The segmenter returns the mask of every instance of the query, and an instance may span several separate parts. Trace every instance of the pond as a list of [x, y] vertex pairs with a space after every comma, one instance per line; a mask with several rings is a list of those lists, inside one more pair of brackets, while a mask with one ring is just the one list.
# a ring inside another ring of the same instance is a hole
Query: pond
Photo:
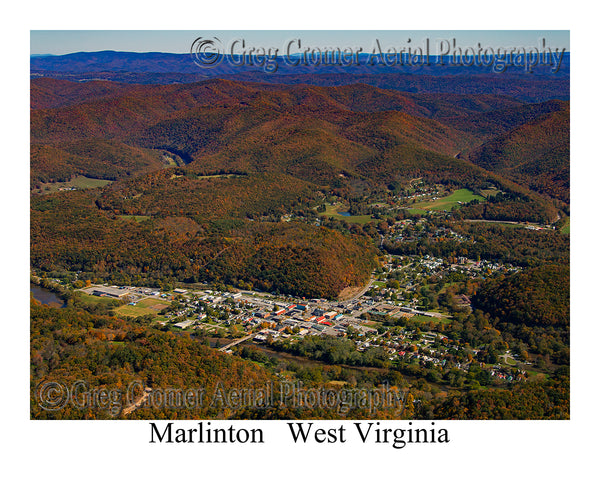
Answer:
[[51, 306], [56, 307], [64, 308], [67, 304], [53, 292], [49, 290], [39, 286], [30, 283], [30, 290], [34, 298], [39, 301], [43, 304]]

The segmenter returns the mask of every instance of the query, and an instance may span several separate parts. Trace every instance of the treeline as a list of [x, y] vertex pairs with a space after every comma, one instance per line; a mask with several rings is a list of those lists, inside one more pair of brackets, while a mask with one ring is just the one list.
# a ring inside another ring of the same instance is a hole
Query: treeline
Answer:
[[[439, 356], [435, 351], [444, 345], [447, 349], [445, 367], [427, 360], [404, 357], [392, 362], [383, 347], [374, 346], [359, 353], [353, 341], [345, 338], [309, 336], [297, 342], [282, 340], [268, 343], [268, 349], [281, 351], [323, 363], [319, 365], [293, 367], [293, 360], [286, 360], [284, 367], [263, 351], [245, 347], [240, 354], [243, 358], [251, 358], [279, 371], [294, 371], [307, 384], [313, 386], [329, 380], [353, 381], [357, 372], [368, 372], [395, 385], [407, 386], [415, 400], [412, 418], [515, 419], [569, 418], [568, 336], [539, 329], [529, 330], [529, 336], [521, 332], [494, 328], [488, 314], [479, 311], [469, 314], [459, 314], [450, 325], [419, 323], [398, 319], [396, 325], [409, 325], [414, 339], [419, 338], [422, 330], [441, 332], [448, 338], [434, 341], [435, 350], [422, 349], [421, 353], [431, 356]], [[535, 358], [536, 367], [548, 373], [548, 379], [542, 380], [533, 374], [528, 379], [515, 366], [510, 370], [516, 381], [508, 385], [491, 377], [489, 369], [480, 367], [480, 363], [499, 363], [499, 358], [508, 348], [523, 361]], [[467, 370], [455, 367], [458, 362], [467, 365]], [[550, 360], [556, 365], [550, 369]]]
[[57, 143], [43, 145], [35, 143], [31, 145], [30, 159], [31, 167], [31, 180], [32, 184], [44, 182], [69, 181], [73, 176], [81, 175], [93, 178], [109, 180], [115, 180], [146, 172], [158, 170], [164, 167], [166, 163], [162, 160], [160, 151], [152, 150], [130, 146], [114, 140], [87, 139], [78, 141]]
[[263, 216], [289, 213], [292, 209], [309, 202], [314, 196], [314, 185], [287, 175], [279, 174], [259, 174], [229, 177], [204, 178], [198, 173], [186, 167], [176, 167], [123, 181], [105, 190], [96, 202], [98, 207], [116, 215], [186, 216], [199, 223], [232, 219], [259, 218]]
[[463, 240], [447, 238], [436, 238], [432, 235], [413, 241], [386, 241], [383, 245], [386, 251], [392, 254], [405, 255], [431, 255], [444, 258], [457, 258], [461, 256], [476, 260], [477, 258], [493, 261], [498, 261], [524, 267], [550, 263], [569, 264], [569, 237], [553, 230], [542, 230], [534, 231], [507, 225], [462, 222], [452, 224], [451, 229], [467, 238]]
[[502, 193], [501, 191], [494, 196], [490, 196], [485, 203], [481, 203], [473, 201], [459, 209], [454, 211], [454, 217], [458, 219], [481, 219], [497, 221], [504, 221], [533, 222], [543, 224], [547, 224], [551, 223], [556, 219], [557, 211], [551, 202], [543, 202], [530, 196], [513, 192]]
[[[39, 305], [34, 302], [31, 306], [31, 419], [73, 419], [122, 418], [122, 413], [97, 405], [85, 405], [84, 389], [76, 399], [82, 407], [68, 401], [64, 407], [55, 410], [42, 408], [51, 400], [43, 395], [43, 382], [57, 382], [70, 388], [78, 381], [84, 381], [90, 391], [102, 388], [123, 392], [122, 403], [127, 400], [125, 396], [130, 385], [135, 382], [151, 388], [203, 388], [212, 393], [219, 384], [224, 389], [250, 387], [254, 384], [262, 386], [275, 379], [267, 371], [228, 355], [222, 354], [201, 344], [187, 336], [158, 331], [146, 325], [133, 324], [115, 317], [95, 315], [73, 308], [57, 309]], [[202, 406], [184, 411], [177, 409], [139, 409], [126, 418], [170, 418], [198, 416], [216, 418], [224, 418], [231, 414], [227, 409], [212, 407], [206, 402]], [[136, 400], [141, 396], [142, 391], [137, 391]]]
[[[32, 419], [228, 419], [373, 418], [413, 418], [412, 397], [408, 395], [409, 406], [401, 412], [397, 409], [371, 410], [369, 405], [299, 406], [290, 402], [280, 404], [278, 395], [282, 390], [279, 378], [266, 368], [235, 356], [222, 353], [208, 347], [186, 333], [177, 334], [158, 330], [144, 323], [127, 321], [113, 316], [95, 315], [71, 307], [59, 309], [42, 306], [33, 300], [31, 307], [31, 355], [30, 414]], [[384, 383], [396, 388], [408, 386], [401, 376], [392, 372], [349, 371], [336, 366], [312, 368], [291, 364], [281, 365], [253, 352], [246, 352], [245, 358], [266, 363], [270, 369], [294, 372], [294, 378], [285, 379], [291, 382], [302, 381], [306, 385], [336, 390], [360, 388], [373, 389]], [[144, 387], [152, 388], [151, 397], [126, 416], [122, 409], [142, 397]], [[251, 395], [259, 390], [274, 392], [262, 404], [252, 396], [229, 397], [231, 392], [247, 392]], [[348, 386], [331, 386], [327, 379], [348, 380]], [[203, 396], [189, 397], [188, 392], [203, 391]]]
[[369, 349], [364, 352], [357, 351], [355, 344], [352, 340], [328, 336], [316, 336], [307, 336], [296, 342], [288, 342], [284, 341], [271, 344], [272, 348], [285, 351], [292, 354], [305, 357], [323, 362], [331, 365], [340, 364], [360, 366], [384, 367], [389, 368], [391, 364], [384, 349], [379, 347]]
[[451, 394], [438, 400], [431, 405], [424, 405], [420, 413], [436, 419], [455, 419], [459, 420], [478, 419], [484, 420], [489, 419], [499, 420], [506, 419], [570, 419], [570, 385], [568, 369], [559, 370], [552, 378], [544, 382], [529, 382], [517, 385], [512, 389], [480, 389], [471, 391], [465, 394]]
[[[441, 370], [433, 365], [409, 364], [394, 365], [389, 370], [381, 348], [359, 353], [349, 340], [317, 337], [307, 338], [300, 347], [290, 347], [290, 351], [303, 353], [321, 361], [324, 365], [303, 365], [292, 360], [279, 360], [247, 346], [240, 351], [243, 358], [259, 362], [262, 366], [210, 349], [186, 333], [176, 334], [155, 329], [143, 320], [134, 321], [106, 315], [95, 315], [73, 307], [60, 309], [43, 306], [32, 299], [31, 312], [31, 417], [35, 419], [75, 419], [124, 418], [121, 407], [125, 406], [127, 389], [135, 382], [158, 391], [203, 389], [209, 398], [218, 388], [226, 392], [232, 389], [262, 388], [268, 383], [279, 392], [279, 381], [302, 382], [307, 388], [377, 388], [383, 384], [394, 388], [409, 389], [402, 418], [568, 418], [569, 403], [567, 369], [559, 368], [546, 380], [537, 380], [500, 389], [483, 390], [481, 386], [489, 385], [489, 373], [475, 366], [467, 373], [455, 369]], [[337, 408], [291, 408], [285, 405], [271, 405], [267, 408], [226, 408], [221, 404], [204, 401], [201, 405], [180, 405], [176, 408], [166, 408], [160, 403], [152, 407], [141, 407], [125, 418], [135, 419], [218, 418], [399, 418], [393, 411], [370, 411], [359, 406], [342, 413]], [[83, 382], [74, 399], [57, 408], [46, 408], [53, 397], [44, 394], [44, 385], [54, 382], [67, 387], [73, 387], [79, 381]], [[103, 390], [122, 392], [114, 402], [88, 403], [93, 397], [85, 397], [85, 393]], [[437, 386], [445, 384], [452, 386], [449, 394]], [[135, 389], [133, 401], [140, 398], [143, 390]], [[338, 365], [341, 360], [352, 366]], [[332, 381], [345, 386], [333, 386]], [[365, 368], [367, 364], [378, 368]]]
[[551, 106], [558, 110], [549, 112], [494, 138], [469, 154], [469, 159], [478, 165], [500, 174], [534, 190], [562, 200], [568, 203], [570, 195], [569, 190], [570, 124], [570, 111], [568, 102], [549, 102]]
[[562, 265], [545, 265], [538, 267], [532, 268], [507, 276], [500, 276], [485, 281], [481, 286], [473, 298], [473, 307], [482, 309], [501, 322], [506, 322], [531, 326], [556, 326], [565, 327], [569, 325], [570, 303], [569, 274], [569, 267]]
[[376, 250], [365, 238], [298, 222], [254, 222], [238, 219], [226, 219], [199, 224], [186, 217], [151, 219], [141, 223], [120, 218], [97, 209], [92, 196], [83, 191], [33, 198], [31, 216], [31, 266], [47, 272], [59, 270], [82, 271], [80, 278], [112, 283], [157, 286], [174, 281], [196, 283], [221, 283], [301, 296], [335, 298], [344, 287], [365, 283], [376, 264]]

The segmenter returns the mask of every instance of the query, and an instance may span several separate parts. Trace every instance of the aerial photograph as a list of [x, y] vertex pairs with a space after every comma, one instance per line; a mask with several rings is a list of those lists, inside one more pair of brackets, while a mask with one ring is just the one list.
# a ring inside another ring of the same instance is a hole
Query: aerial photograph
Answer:
[[[449, 420], [570, 420], [570, 32], [566, 30], [338, 31], [305, 30], [137, 31], [30, 30], [30, 133], [29, 219], [30, 319], [29, 356], [30, 420], [214, 420], [282, 420], [425, 421], [421, 442], [444, 441], [434, 422]], [[199, 430], [205, 444], [216, 438], [251, 444], [253, 431], [235, 434], [211, 429], [210, 422]], [[172, 432], [162, 429], [155, 436], [166, 439]]]

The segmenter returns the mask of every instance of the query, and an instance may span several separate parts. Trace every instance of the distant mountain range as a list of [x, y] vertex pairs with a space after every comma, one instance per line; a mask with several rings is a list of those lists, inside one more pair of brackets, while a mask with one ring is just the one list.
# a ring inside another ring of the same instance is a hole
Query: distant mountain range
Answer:
[[[450, 179], [484, 176], [467, 158], [491, 172], [496, 172], [529, 187], [568, 201], [568, 103], [555, 100], [532, 104], [507, 96], [409, 93], [383, 89], [363, 84], [329, 87], [242, 82], [218, 79], [183, 85], [131, 85], [103, 81], [77, 82], [42, 78], [31, 81], [31, 102], [32, 179], [46, 180], [53, 172], [61, 178], [76, 174], [113, 179], [160, 166], [160, 159], [151, 152], [169, 151], [198, 171], [208, 172], [217, 170], [281, 173], [320, 184], [336, 183], [339, 177], [374, 180], [422, 174], [425, 170], [434, 177]], [[563, 172], [553, 180], [544, 173], [547, 166], [549, 172]], [[96, 162], [85, 161], [92, 154]]]
[[[32, 263], [50, 271], [62, 268], [95, 272], [108, 281], [152, 280], [153, 271], [176, 281], [219, 281], [240, 286], [249, 282], [264, 290], [332, 298], [347, 286], [363, 284], [375, 267], [376, 251], [365, 243], [365, 236], [377, 235], [372, 226], [356, 227], [349, 236], [320, 226], [314, 207], [329, 197], [355, 199], [378, 192], [392, 192], [409, 187], [414, 179], [448, 188], [504, 192], [483, 203], [464, 205], [457, 214], [470, 219], [514, 220], [550, 224], [569, 208], [569, 76], [498, 74], [431, 75], [411, 73], [340, 73], [275, 75], [256, 72], [227, 74], [189, 83], [198, 73], [154, 73], [152, 67], [166, 72], [189, 56], [101, 53], [32, 58], [32, 65], [56, 68], [32, 74], [30, 106], [32, 225]], [[60, 192], [47, 195], [53, 183], [69, 181], [80, 176], [114, 182], [93, 191]], [[317, 223], [281, 222], [282, 216], [293, 214]], [[91, 71], [110, 66], [111, 72]]]
[[[217, 76], [247, 72], [265, 71], [266, 60], [261, 59], [262, 65], [257, 65], [239, 56], [223, 54], [220, 61], [209, 68], [203, 68], [195, 63], [195, 57], [188, 53], [181, 54], [154, 52], [143, 53], [133, 52], [100, 51], [96, 52], [80, 52], [63, 55], [31, 55], [31, 71], [57, 71], [77, 73], [94, 72], [177, 73], [195, 74], [200, 73], [210, 76]], [[352, 62], [342, 62], [342, 60], [330, 59], [329, 63], [306, 60], [301, 55], [273, 56], [270, 60], [274, 68], [267, 69], [275, 74], [390, 73], [413, 73], [433, 75], [472, 74], [483, 74], [492, 73], [492, 65], [468, 65], [450, 56], [425, 55], [409, 60], [384, 63], [379, 56], [368, 53], [354, 55]], [[538, 65], [531, 68], [536, 75], [568, 76], [570, 71], [570, 52], [565, 52], [560, 61], [560, 68], [555, 72], [548, 66]], [[525, 72], [525, 67], [514, 60], [515, 65], [507, 65], [506, 72], [513, 74]]]
[[343, 66], [337, 65], [303, 66], [291, 66], [281, 57], [277, 58], [277, 71], [269, 74], [256, 66], [234, 66], [227, 56], [213, 68], [202, 68], [195, 64], [191, 54], [142, 53], [103, 51], [99, 52], [85, 52], [52, 56], [34, 56], [30, 58], [32, 78], [47, 77], [77, 81], [108, 80], [126, 83], [153, 84], [182, 83], [192, 83], [212, 78], [294, 84], [302, 83], [325, 86], [361, 83], [403, 91], [427, 93], [439, 92], [468, 94], [491, 93], [501, 95], [510, 95], [529, 102], [537, 102], [552, 99], [569, 100], [570, 54], [565, 52], [559, 72], [551, 73], [549, 67], [535, 67], [533, 73], [526, 73], [523, 67], [508, 67], [504, 73], [494, 73], [491, 67], [440, 65], [423, 66], [419, 65], [388, 66], [380, 64], [368, 65], [368, 57], [359, 57], [360, 65]]

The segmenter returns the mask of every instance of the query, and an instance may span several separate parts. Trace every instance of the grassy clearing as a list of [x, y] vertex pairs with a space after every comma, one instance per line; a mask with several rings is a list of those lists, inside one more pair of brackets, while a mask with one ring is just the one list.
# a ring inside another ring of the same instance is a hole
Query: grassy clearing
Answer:
[[165, 164], [165, 167], [170, 167], [179, 166], [182, 164], [184, 164], [183, 160], [179, 159], [179, 157], [176, 159], [169, 155], [162, 155], [162, 159]]
[[204, 175], [196, 175], [197, 180], [198, 179], [213, 178], [235, 178], [244, 177], [247, 175], [243, 175], [230, 173], [231, 174], [224, 174]]
[[459, 203], [466, 203], [476, 199], [480, 201], [486, 200], [481, 195], [475, 195], [470, 189], [458, 189], [448, 196], [431, 201], [424, 201], [416, 203], [408, 210], [416, 210], [410, 213], [423, 213], [419, 210], [432, 211], [449, 211], [454, 207], [459, 205]]
[[504, 361], [504, 363], [510, 366], [516, 366], [517, 364], [517, 363], [513, 358], [509, 357], [503, 357]]
[[326, 216], [333, 217], [340, 220], [344, 220], [349, 223], [365, 224], [373, 220], [371, 216], [369, 215], [348, 216], [342, 215], [338, 212], [343, 212], [347, 210], [347, 207], [338, 205], [326, 205], [326, 211], [318, 214], [321, 216]]
[[118, 305], [120, 301], [115, 298], [97, 296], [88, 294], [83, 292], [78, 291], [74, 292], [74, 296], [77, 300], [77, 301], [86, 306], [103, 305], [109, 307], [113, 307]]
[[44, 194], [53, 193], [61, 190], [62, 189], [77, 189], [77, 190], [103, 187], [113, 182], [110, 180], [95, 179], [83, 176], [78, 176], [66, 182], [47, 183], [42, 185], [40, 192]]
[[437, 318], [439, 317], [431, 317], [417, 314], [411, 317], [410, 316], [410, 320], [415, 321], [422, 323], [427, 323], [431, 322], [435, 323], [448, 324], [452, 322], [449, 318], [445, 317]]
[[496, 189], [486, 189], [481, 191], [482, 195], [487, 198], [493, 196], [498, 195], [496, 194], [500, 193], [500, 190]]
[[125, 220], [133, 220], [139, 223], [149, 219], [151, 218], [150, 216], [142, 215], [119, 215], [118, 218]]
[[162, 300], [150, 298], [147, 298], [142, 300], [135, 305], [124, 305], [116, 309], [115, 312], [120, 315], [136, 317], [146, 315], [156, 315], [165, 308], [169, 306], [169, 304]]
[[567, 217], [566, 222], [561, 228], [560, 231], [560, 233], [568, 235], [570, 234], [570, 217]]

